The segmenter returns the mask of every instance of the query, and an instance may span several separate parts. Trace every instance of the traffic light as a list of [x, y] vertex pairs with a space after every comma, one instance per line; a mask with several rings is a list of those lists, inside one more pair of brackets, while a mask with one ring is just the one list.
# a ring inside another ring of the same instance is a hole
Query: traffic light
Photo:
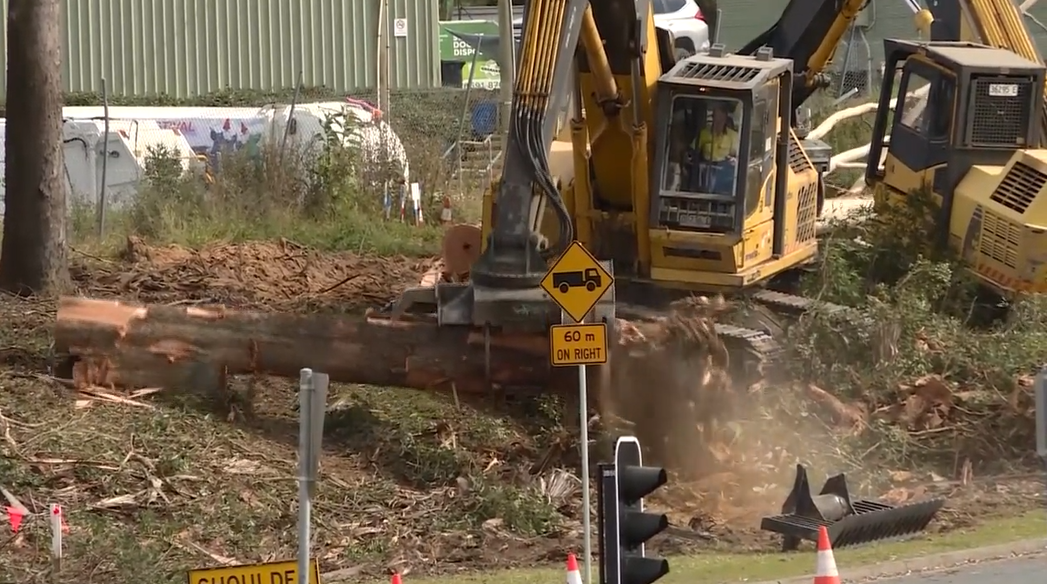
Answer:
[[665, 558], [650, 557], [646, 555], [645, 542], [669, 527], [666, 515], [644, 512], [643, 499], [668, 482], [664, 468], [643, 466], [639, 441], [634, 437], [618, 438], [615, 449], [614, 465], [600, 465], [600, 477], [598, 497], [601, 565], [601, 584], [651, 584], [670, 572], [668, 562]]

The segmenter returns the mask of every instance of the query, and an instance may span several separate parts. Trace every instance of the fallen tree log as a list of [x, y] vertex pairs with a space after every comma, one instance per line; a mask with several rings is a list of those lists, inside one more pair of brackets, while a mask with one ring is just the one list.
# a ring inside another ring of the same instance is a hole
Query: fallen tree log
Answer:
[[[72, 365], [68, 374], [78, 388], [97, 385], [131, 388], [152, 387], [223, 396], [229, 374], [264, 374], [296, 378], [303, 366], [327, 373], [333, 381], [430, 390], [459, 395], [466, 401], [491, 394], [556, 393], [569, 398], [577, 395], [577, 369], [550, 367], [548, 338], [538, 335], [494, 335], [490, 344], [490, 378], [486, 377], [485, 340], [477, 331], [458, 327], [438, 327], [434, 320], [391, 320], [386, 318], [254, 312], [217, 307], [148, 306], [75, 297], [60, 298], [54, 335], [56, 352]], [[727, 303], [690, 297], [673, 304], [666, 316], [640, 321], [616, 320], [608, 367], [590, 367], [590, 403], [611, 418], [628, 420], [642, 440], [658, 446], [665, 459], [693, 465], [694, 445], [703, 439], [706, 425], [722, 414], [730, 414], [734, 385], [726, 378], [727, 351], [716, 334], [714, 322]]]
[[[483, 335], [474, 329], [438, 326], [435, 321], [417, 317], [396, 321], [383, 317], [358, 317], [330, 314], [297, 314], [234, 310], [220, 306], [198, 307], [135, 304], [78, 297], [64, 297], [59, 300], [54, 336], [56, 354], [66, 357], [67, 373], [76, 386], [161, 387], [172, 389], [223, 389], [228, 375], [263, 374], [296, 378], [303, 366], [327, 373], [336, 382], [437, 390], [467, 394], [485, 394], [491, 388], [536, 389], [540, 391], [570, 391], [576, 388], [575, 369], [550, 367], [548, 339], [542, 336], [498, 333], [491, 336], [488, 363]], [[712, 331], [696, 337], [694, 330], [712, 330], [712, 321], [702, 315], [682, 316], [674, 310], [669, 318], [650, 321], [617, 321], [609, 350], [624, 357], [615, 369], [662, 366], [651, 358], [663, 355], [670, 363], [677, 359], [679, 329], [693, 338], [685, 352], [690, 361], [700, 354], [713, 355], [721, 362], [725, 353]]]
[[302, 366], [325, 372], [335, 381], [383, 386], [393, 386], [484, 394], [492, 386], [547, 386], [571, 378], [567, 370], [550, 368], [547, 340], [534, 338], [495, 337], [491, 347], [490, 385], [487, 380], [482, 336], [468, 329], [437, 326], [435, 322], [352, 317], [332, 314], [312, 315], [240, 311], [217, 307], [143, 306], [113, 301], [68, 297], [60, 299], [54, 335], [56, 352], [69, 356], [72, 367], [70, 374], [78, 386], [96, 385], [130, 387], [201, 388], [202, 384], [222, 386], [227, 375], [259, 373], [296, 378]]

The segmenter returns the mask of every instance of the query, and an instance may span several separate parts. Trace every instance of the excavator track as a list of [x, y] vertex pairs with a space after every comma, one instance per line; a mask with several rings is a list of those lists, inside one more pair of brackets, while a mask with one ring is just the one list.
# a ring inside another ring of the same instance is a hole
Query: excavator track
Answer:
[[737, 326], [725, 323], [717, 323], [715, 327], [718, 335], [728, 344], [736, 343], [744, 345], [752, 354], [765, 362], [772, 362], [782, 355], [782, 347], [769, 332]]
[[[766, 364], [774, 363], [782, 356], [783, 348], [771, 330], [764, 330], [727, 323], [717, 323], [715, 327], [717, 333], [729, 348], [733, 350], [741, 349], [747, 351], [754, 359]], [[852, 309], [844, 306], [768, 289], [762, 289], [746, 295], [749, 299], [769, 308], [774, 312], [792, 316], [798, 316], [814, 310], [829, 314], [840, 314]], [[653, 319], [665, 314], [650, 307], [620, 304], [617, 309], [620, 315], [627, 318]]]
[[[717, 323], [716, 328], [717, 332], [726, 343], [744, 345], [747, 350], [764, 364], [773, 364], [783, 355], [783, 347], [770, 331], [748, 328], [726, 323]], [[768, 289], [762, 289], [747, 295], [749, 299], [769, 308], [774, 312], [787, 315], [798, 316], [816, 310], [829, 315], [846, 313], [852, 309], [844, 306]]]
[[827, 314], [839, 314], [852, 309], [845, 306], [767, 289], [763, 289], [753, 292], [750, 296], [753, 300], [787, 314], [799, 315], [815, 309]]

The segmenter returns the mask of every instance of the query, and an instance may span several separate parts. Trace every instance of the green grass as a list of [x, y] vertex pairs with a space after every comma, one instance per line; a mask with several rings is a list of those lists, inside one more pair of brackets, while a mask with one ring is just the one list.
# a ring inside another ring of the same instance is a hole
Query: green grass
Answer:
[[[845, 569], [942, 553], [1010, 543], [1044, 536], [1047, 532], [1047, 517], [1041, 510], [1018, 516], [990, 520], [972, 529], [955, 531], [940, 535], [917, 537], [901, 541], [893, 541], [840, 550], [834, 553], [838, 567]], [[670, 572], [658, 584], [672, 584], [754, 582], [801, 576], [814, 572], [814, 556], [809, 550], [785, 554], [779, 553], [744, 554], [724, 552], [705, 553], [691, 556], [670, 557]], [[433, 578], [410, 578], [411, 584], [531, 584], [537, 582], [554, 582], [563, 578], [563, 567], [511, 570]]]

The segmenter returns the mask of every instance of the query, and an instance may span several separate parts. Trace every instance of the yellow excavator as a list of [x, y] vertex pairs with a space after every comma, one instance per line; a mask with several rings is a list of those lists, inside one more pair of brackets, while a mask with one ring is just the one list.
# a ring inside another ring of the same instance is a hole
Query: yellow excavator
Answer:
[[[407, 290], [391, 307], [393, 319], [406, 312], [430, 312], [441, 326], [473, 328], [482, 338], [489, 372], [493, 344], [549, 335], [550, 325], [561, 323], [561, 310], [539, 286], [550, 266], [572, 241], [579, 241], [614, 274], [615, 284], [589, 314], [589, 320], [610, 322], [640, 305], [657, 309], [670, 299], [695, 293], [741, 294], [763, 304], [789, 311], [806, 310], [811, 302], [774, 289], [775, 279], [817, 258], [816, 223], [823, 193], [821, 176], [832, 154], [824, 143], [801, 138], [795, 130], [797, 109], [822, 85], [836, 46], [867, 0], [791, 0], [774, 26], [732, 55], [717, 45], [707, 54], [674, 60], [671, 34], [654, 26], [650, 0], [530, 0], [526, 2], [502, 176], [485, 195], [481, 230], [449, 230], [444, 252], [451, 277], [434, 285]], [[887, 61], [866, 171], [866, 180], [895, 201], [928, 186], [937, 197], [936, 241], [961, 250], [974, 271], [994, 286], [1015, 292], [1047, 289], [1047, 151], [1036, 150], [1043, 140], [1044, 64], [1023, 52], [1036, 51], [1021, 23], [1005, 18], [1003, 0], [940, 1], [935, 10], [915, 10], [931, 41], [885, 41]], [[844, 496], [826, 493], [794, 504], [770, 528], [791, 537], [808, 537], [811, 512], [830, 522], [873, 511], [881, 515], [858, 518], [848, 536], [850, 543], [921, 528], [937, 508], [917, 510], [919, 521], [872, 507], [860, 513]], [[670, 384], [700, 384], [685, 352], [652, 364], [613, 393], [645, 396], [637, 406], [662, 405], [646, 423], [667, 426], [674, 410], [692, 411]], [[740, 343], [748, 354], [772, 355], [778, 347], [768, 330], [716, 323], [716, 332], [725, 344]], [[890, 108], [904, 113], [910, 91], [925, 84], [928, 98], [918, 114], [894, 116]], [[569, 140], [557, 140], [557, 119], [570, 102]], [[612, 371], [631, 355], [612, 355]], [[830, 497], [830, 510], [813, 499]]]
[[[607, 320], [636, 306], [655, 306], [688, 293], [749, 293], [755, 300], [793, 310], [806, 308], [806, 300], [764, 288], [774, 278], [814, 259], [817, 254], [816, 223], [823, 192], [821, 178], [830, 154], [825, 143], [801, 140], [792, 128], [796, 108], [828, 80], [823, 76], [833, 52], [866, 0], [792, 0], [775, 25], [735, 55], [716, 45], [709, 53], [674, 61], [671, 33], [655, 27], [650, 0], [531, 0], [525, 4], [517, 73], [502, 175], [485, 196], [481, 233], [452, 244], [479, 252], [468, 267], [469, 280], [409, 290], [393, 308], [394, 314], [417, 310], [419, 305], [434, 309], [443, 325], [479, 327], [488, 333], [511, 330], [544, 334], [562, 315], [539, 286], [549, 266], [572, 241], [578, 241], [613, 269], [616, 285], [595, 308], [594, 319]], [[766, 354], [775, 352], [774, 340], [767, 331], [720, 324], [719, 334]], [[571, 102], [569, 141], [555, 140], [557, 116]]]
[[[805, 310], [811, 302], [773, 289], [775, 280], [817, 256], [816, 223], [823, 191], [821, 177], [831, 154], [824, 143], [800, 138], [795, 131], [796, 109], [826, 82], [824, 75], [839, 41], [865, 5], [865, 0], [792, 0], [772, 27], [733, 55], [716, 45], [709, 53], [674, 61], [671, 34], [654, 26], [650, 0], [529, 0], [525, 5], [517, 72], [502, 174], [485, 196], [482, 226], [473, 237], [449, 234], [444, 256], [457, 255], [455, 278], [406, 291], [392, 306], [392, 313], [431, 312], [442, 326], [473, 327], [489, 340], [496, 335], [546, 335], [562, 313], [539, 286], [550, 265], [572, 241], [579, 241], [614, 273], [615, 284], [592, 311], [591, 320], [613, 322], [614, 317], [690, 293], [744, 294], [755, 301], [788, 311]], [[1043, 140], [1044, 65], [1018, 53], [1036, 50], [1021, 22], [999, 25], [1007, 0], [969, 0], [918, 11], [918, 19], [932, 34], [929, 42], [886, 41], [887, 62], [866, 175], [869, 182], [897, 199], [927, 184], [939, 201], [937, 240], [962, 250], [976, 273], [1003, 290], [1039, 291], [1047, 287], [1047, 195], [1047, 152], [1033, 149]], [[773, 354], [778, 346], [769, 330], [718, 323], [719, 337], [759, 354]], [[927, 84], [930, 99], [919, 116], [892, 116], [892, 104], [903, 110], [911, 86]], [[569, 140], [556, 140], [558, 116], [570, 102]], [[999, 47], [968, 42], [976, 32]]]

